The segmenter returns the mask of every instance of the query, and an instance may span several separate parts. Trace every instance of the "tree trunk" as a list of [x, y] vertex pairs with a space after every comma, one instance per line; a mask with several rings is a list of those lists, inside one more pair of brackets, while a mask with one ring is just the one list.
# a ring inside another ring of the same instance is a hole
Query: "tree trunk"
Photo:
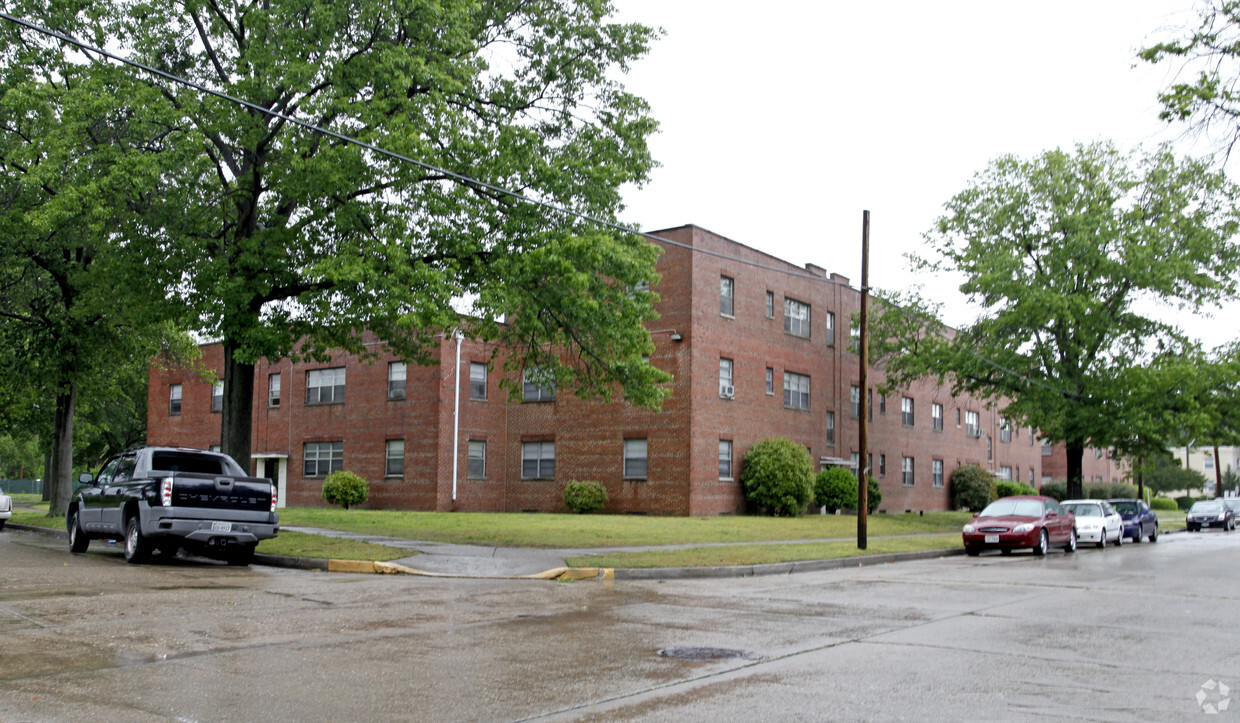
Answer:
[[65, 514], [73, 486], [72, 475], [73, 458], [74, 414], [76, 399], [76, 385], [70, 385], [67, 392], [57, 394], [54, 421], [50, 477], [45, 483], [45, 490], [50, 487], [48, 517], [57, 517]]
[[1221, 471], [1219, 463], [1220, 459], [1218, 443], [1213, 444], [1213, 453], [1215, 476], [1215, 486], [1216, 498], [1224, 498], [1224, 493]]
[[1084, 497], [1083, 484], [1083, 469], [1084, 445], [1069, 443], [1066, 448], [1067, 496], [1071, 499], [1079, 499]]
[[50, 502], [51, 498], [53, 484], [52, 481], [54, 478], [52, 474], [52, 460], [53, 458], [51, 454], [45, 454], [44, 467], [42, 478], [43, 482], [42, 487], [42, 502]]
[[221, 418], [221, 450], [236, 460], [248, 474], [253, 474], [251, 456], [254, 379], [255, 365], [242, 363], [237, 360], [234, 353], [234, 345], [224, 340], [224, 394]]
[[1138, 457], [1136, 466], [1137, 472], [1137, 483], [1138, 499], [1145, 500], [1144, 487], [1144, 457]]

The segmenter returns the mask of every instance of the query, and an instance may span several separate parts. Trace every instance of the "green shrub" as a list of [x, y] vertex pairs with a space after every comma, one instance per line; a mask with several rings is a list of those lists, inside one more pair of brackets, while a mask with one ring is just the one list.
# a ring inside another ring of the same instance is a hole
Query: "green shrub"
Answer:
[[1051, 481], [1043, 484], [1041, 488], [1041, 494], [1061, 501], [1067, 498], [1067, 481]]
[[1172, 511], [1178, 510], [1179, 508], [1175, 500], [1163, 497], [1155, 497], [1150, 500], [1150, 507], [1155, 510]]
[[1136, 498], [1136, 488], [1129, 484], [1121, 482], [1113, 483], [1095, 483], [1084, 486], [1085, 498], [1096, 499]]
[[841, 509], [855, 510], [858, 502], [858, 487], [857, 476], [848, 469], [837, 466], [832, 466], [819, 472], [814, 481], [813, 490], [815, 504], [826, 508], [828, 512], [833, 513]]
[[973, 512], [979, 512], [987, 505], [997, 497], [995, 482], [991, 474], [979, 466], [971, 463], [957, 468], [952, 473], [950, 481], [950, 491], [953, 508], [958, 509], [966, 509]]
[[741, 480], [747, 499], [771, 515], [799, 516], [805, 509], [812, 495], [813, 465], [809, 454], [805, 447], [784, 437], [772, 437], [758, 442], [744, 455]]
[[878, 508], [883, 498], [880, 483], [876, 478], [870, 477], [867, 482], [867, 513], [874, 513]]
[[608, 495], [603, 484], [595, 481], [574, 481], [567, 482], [563, 495], [564, 504], [570, 511], [580, 514], [596, 512], [603, 509], [608, 501]]
[[330, 473], [323, 481], [322, 498], [329, 504], [342, 506], [346, 511], [349, 507], [365, 503], [368, 498], [368, 483], [365, 479], [354, 473], [346, 471], [338, 471]]
[[998, 481], [995, 486], [997, 497], [1002, 497], [1024, 495], [1034, 495], [1038, 493], [1032, 486], [1024, 483], [1011, 481]]
[[1188, 510], [1196, 500], [1194, 497], [1186, 495], [1184, 496], [1175, 497], [1175, 501], [1179, 510]]

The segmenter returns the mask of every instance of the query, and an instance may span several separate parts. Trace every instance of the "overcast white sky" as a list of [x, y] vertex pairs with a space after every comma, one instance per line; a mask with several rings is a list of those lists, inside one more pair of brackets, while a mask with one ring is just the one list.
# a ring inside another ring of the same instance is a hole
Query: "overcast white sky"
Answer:
[[[1137, 49], [1195, 21], [1193, 0], [1046, 0], [1036, 3], [961, 0], [864, 2], [773, 0], [759, 3], [731, 0], [615, 0], [622, 18], [664, 28], [666, 34], [624, 80], [629, 89], [649, 100], [662, 129], [650, 144], [661, 165], [645, 188], [628, 190], [623, 219], [647, 231], [692, 223], [799, 265], [810, 261], [859, 283], [862, 210], [871, 210], [871, 286], [902, 290], [916, 283], [902, 254], [917, 249], [946, 201], [996, 157], [1010, 152], [1027, 158], [1049, 149], [1109, 138], [1125, 149], [1179, 139], [1184, 152], [1202, 151], [1182, 138], [1184, 128], [1159, 121], [1157, 95], [1177, 69], [1137, 62]], [[959, 325], [974, 320], [953, 283], [926, 284], [925, 291], [947, 303], [948, 322]], [[1226, 320], [1226, 339], [1206, 339], [1207, 346], [1236, 337], [1234, 318]], [[1188, 323], [1200, 335], [1208, 325]]]

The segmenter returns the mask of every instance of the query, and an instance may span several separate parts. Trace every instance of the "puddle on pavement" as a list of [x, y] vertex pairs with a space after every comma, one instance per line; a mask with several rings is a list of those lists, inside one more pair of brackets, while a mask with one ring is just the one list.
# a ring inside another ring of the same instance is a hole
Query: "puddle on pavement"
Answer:
[[677, 660], [696, 662], [704, 662], [731, 659], [747, 659], [752, 657], [752, 653], [741, 650], [723, 648], [703, 647], [674, 647], [660, 649], [656, 651], [660, 656]]

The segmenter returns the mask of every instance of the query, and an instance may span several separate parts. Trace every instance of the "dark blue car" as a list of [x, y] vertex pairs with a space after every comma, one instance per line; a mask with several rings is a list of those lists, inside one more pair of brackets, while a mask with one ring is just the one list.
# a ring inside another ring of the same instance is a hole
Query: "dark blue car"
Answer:
[[1148, 537], [1150, 542], [1156, 542], [1158, 535], [1158, 519], [1156, 513], [1143, 501], [1135, 499], [1113, 499], [1109, 501], [1123, 518], [1123, 537], [1130, 538], [1135, 542], [1139, 542], [1142, 537]]

